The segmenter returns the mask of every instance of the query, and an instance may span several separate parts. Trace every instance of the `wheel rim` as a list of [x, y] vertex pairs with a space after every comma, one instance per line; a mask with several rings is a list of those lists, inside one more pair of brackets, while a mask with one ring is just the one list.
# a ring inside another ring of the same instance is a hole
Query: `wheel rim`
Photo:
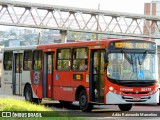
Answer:
[[81, 105], [84, 106], [85, 106], [87, 102], [87, 98], [86, 95], [82, 95], [81, 98]]

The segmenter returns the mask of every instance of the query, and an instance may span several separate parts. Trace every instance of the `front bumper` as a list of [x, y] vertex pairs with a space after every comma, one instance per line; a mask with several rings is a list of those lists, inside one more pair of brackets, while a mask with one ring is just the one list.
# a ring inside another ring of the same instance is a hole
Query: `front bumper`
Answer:
[[155, 104], [159, 103], [159, 89], [155, 94], [148, 96], [143, 96], [139, 98], [141, 99], [134, 99], [134, 97], [132, 96], [128, 97], [116, 94], [110, 91], [106, 94], [106, 104]]

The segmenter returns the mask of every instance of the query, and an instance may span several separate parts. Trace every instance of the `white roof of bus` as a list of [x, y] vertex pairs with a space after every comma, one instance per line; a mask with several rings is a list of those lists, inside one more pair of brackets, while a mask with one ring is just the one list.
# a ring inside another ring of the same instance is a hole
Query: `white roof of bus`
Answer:
[[33, 45], [35, 46], [24, 46], [10, 47], [6, 47], [2, 48], [2, 51], [17, 50], [27, 50], [36, 49], [37, 47], [37, 45]]

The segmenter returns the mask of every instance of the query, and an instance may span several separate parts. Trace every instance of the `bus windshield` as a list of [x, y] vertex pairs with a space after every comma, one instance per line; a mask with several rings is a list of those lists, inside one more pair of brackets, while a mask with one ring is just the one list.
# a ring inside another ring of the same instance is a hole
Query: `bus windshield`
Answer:
[[118, 53], [109, 53], [108, 56], [107, 76], [109, 78], [117, 80], [156, 80], [157, 75], [156, 70], [156, 54], [150, 53], [148, 53], [147, 51], [143, 53], [128, 53], [124, 52]]

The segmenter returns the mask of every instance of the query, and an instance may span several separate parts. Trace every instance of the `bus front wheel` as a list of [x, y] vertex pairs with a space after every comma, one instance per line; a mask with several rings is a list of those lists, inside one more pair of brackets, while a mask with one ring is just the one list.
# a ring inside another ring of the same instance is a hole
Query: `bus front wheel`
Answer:
[[79, 95], [79, 103], [80, 109], [84, 112], [91, 112], [91, 111], [93, 108], [93, 104], [89, 103], [88, 100], [87, 94], [85, 90], [82, 90]]
[[33, 101], [32, 90], [30, 86], [31, 85], [27, 85], [25, 89], [25, 100], [31, 102]]
[[132, 108], [132, 104], [120, 104], [118, 105], [120, 110], [123, 111], [128, 111]]

